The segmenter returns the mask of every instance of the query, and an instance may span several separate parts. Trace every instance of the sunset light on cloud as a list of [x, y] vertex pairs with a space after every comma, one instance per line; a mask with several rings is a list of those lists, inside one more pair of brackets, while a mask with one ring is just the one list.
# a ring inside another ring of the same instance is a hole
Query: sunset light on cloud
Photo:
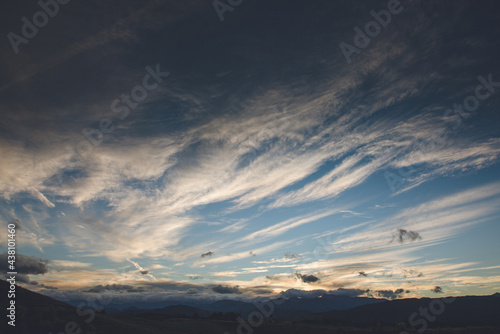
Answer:
[[[113, 284], [116, 300], [126, 303], [177, 300], [244, 300], [317, 290], [382, 298], [435, 297], [434, 287], [441, 287], [445, 296], [490, 295], [500, 290], [499, 236], [500, 202], [500, 113], [499, 31], [491, 1], [480, 8], [468, 1], [447, 2], [401, 1], [403, 8], [364, 48], [356, 47], [353, 28], [374, 19], [369, 11], [387, 8], [387, 2], [314, 1], [245, 1], [220, 17], [210, 1], [186, 1], [112, 1], [114, 7], [97, 1], [67, 3], [28, 43], [18, 44], [19, 53], [13, 52], [11, 41], [4, 37], [0, 91], [0, 256], [3, 276], [7, 260], [8, 223], [16, 223], [18, 284], [62, 301], [74, 301]], [[9, 3], [11, 16], [2, 20], [3, 31], [21, 33], [21, 17], [39, 10], [35, 2]], [[341, 41], [358, 49], [347, 57]]]

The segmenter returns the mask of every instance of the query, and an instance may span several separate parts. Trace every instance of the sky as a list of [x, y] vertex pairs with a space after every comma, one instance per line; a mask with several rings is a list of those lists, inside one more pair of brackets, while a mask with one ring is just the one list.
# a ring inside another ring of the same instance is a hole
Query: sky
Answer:
[[110, 289], [120, 300], [135, 301], [240, 299], [321, 293], [394, 298], [472, 295], [488, 295], [500, 291], [499, 235], [500, 231], [500, 93], [498, 4], [494, 1], [297, 1], [291, 0], [90, 1], [61, 3], [44, 6], [34, 1], [9, 2], [1, 14], [2, 40], [0, 59], [0, 252], [2, 275], [6, 275], [8, 223], [16, 224], [17, 280], [29, 289], [63, 300]]

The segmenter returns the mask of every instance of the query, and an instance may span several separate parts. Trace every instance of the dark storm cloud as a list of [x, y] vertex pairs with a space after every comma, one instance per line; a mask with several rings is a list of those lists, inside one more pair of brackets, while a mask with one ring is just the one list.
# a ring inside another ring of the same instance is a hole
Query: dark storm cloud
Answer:
[[201, 256], [202, 258], [211, 256], [215, 253], [211, 251], [208, 251], [208, 252], [201, 254]]
[[409, 290], [405, 290], [401, 288], [393, 291], [389, 290], [351, 289], [338, 288], [340, 289], [327, 291], [323, 290], [314, 290], [308, 291], [296, 289], [289, 289], [277, 295], [281, 298], [290, 298], [294, 297], [311, 298], [315, 298], [319, 296], [328, 295], [356, 297], [361, 297], [363, 296], [379, 298], [394, 299], [401, 298], [405, 293], [409, 293]]
[[298, 273], [296, 273], [297, 278], [301, 280], [305, 283], [312, 283], [316, 282], [320, 280], [318, 277], [311, 274], [309, 275], [305, 274], [305, 275]]
[[202, 279], [202, 277], [198, 275], [191, 275], [187, 277], [190, 278], [188, 279], [195, 280]]
[[408, 270], [404, 269], [402, 271], [402, 276], [403, 278], [412, 277], [423, 277], [424, 275], [423, 273], [418, 271], [419, 270], [412, 269]]
[[283, 298], [287, 299], [295, 297], [308, 298], [315, 298], [326, 294], [329, 293], [325, 290], [320, 289], [307, 291], [306, 290], [294, 289], [288, 289], [288, 290], [280, 292], [277, 297], [279, 298]]
[[15, 225], [15, 229], [18, 230], [22, 230], [22, 225], [20, 220], [16, 218], [15, 218], [10, 221], [9, 220], [9, 224], [13, 224]]
[[[16, 277], [16, 281], [22, 283], [35, 285], [38, 283], [32, 284], [37, 281], [31, 281], [28, 275], [21, 274], [17, 274]], [[7, 278], [9, 277], [7, 276], [2, 273], [3, 276]]]
[[[29, 277], [28, 277], [25, 275], [21, 275], [26, 277], [23, 279], [26, 279], [27, 277], [28, 280], [28, 282], [25, 281], [25, 283], [27, 283], [30, 285], [40, 287], [44, 289], [54, 290], [58, 290], [58, 288], [56, 287], [50, 286], [43, 284], [38, 283], [40, 282], [34, 281], [29, 280]], [[16, 278], [19, 280], [19, 277]]]
[[339, 288], [339, 289], [327, 292], [329, 293], [327, 294], [338, 295], [354, 297], [357, 297], [365, 295], [370, 291], [369, 289], [365, 290], [361, 289], [351, 289]]
[[285, 259], [296, 259], [301, 258], [301, 255], [299, 254], [287, 252], [284, 256]]
[[444, 293], [442, 288], [439, 286], [435, 286], [432, 290], [431, 288], [431, 292], [438, 294]]
[[[49, 260], [42, 259], [31, 256], [27, 256], [20, 254], [16, 254], [16, 263], [15, 261], [16, 270], [19, 274], [23, 274], [42, 275], [48, 272], [48, 266]], [[9, 265], [7, 261], [8, 257], [8, 253], [2, 253], [0, 256], [0, 270], [3, 272], [12, 271], [8, 269], [8, 265]]]
[[[38, 287], [39, 288], [47, 289], [52, 290], [56, 290], [59, 288], [55, 287], [42, 284], [37, 281], [34, 281], [30, 279], [29, 275], [23, 274], [19, 274], [19, 272], [16, 276], [16, 282], [18, 283], [25, 284]], [[7, 279], [11, 276], [4, 273], [0, 273], [0, 278], [5, 279]]]
[[400, 298], [405, 294], [405, 290], [403, 289], [398, 289], [394, 291], [390, 290], [379, 290], [373, 291], [368, 293], [370, 296], [375, 297], [390, 299], [395, 299]]
[[84, 291], [82, 292], [101, 293], [105, 291], [113, 291], [122, 292], [120, 291], [131, 293], [140, 292], [144, 292], [146, 291], [144, 287], [138, 286], [125, 285], [117, 284], [113, 284], [109, 285], [98, 285], [94, 287]]
[[233, 286], [235, 287], [218, 285], [214, 287], [213, 286], [212, 291], [217, 293], [220, 294], [240, 294], [242, 293], [239, 288], [239, 286]]
[[418, 232], [411, 231], [404, 229], [397, 229], [397, 230], [394, 234], [393, 232], [393, 237], [391, 241], [392, 243], [395, 239], [401, 244], [402, 244], [408, 241], [411, 242], [422, 240], [422, 238]]

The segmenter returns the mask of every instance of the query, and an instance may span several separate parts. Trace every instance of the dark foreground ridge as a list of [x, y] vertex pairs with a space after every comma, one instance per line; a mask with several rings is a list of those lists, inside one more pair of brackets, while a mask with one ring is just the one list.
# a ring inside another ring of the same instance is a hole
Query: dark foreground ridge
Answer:
[[[275, 311], [257, 326], [248, 326], [248, 315], [257, 309], [250, 303], [238, 303], [240, 309], [235, 308], [231, 311], [227, 311], [228, 307], [236, 305], [230, 301], [221, 301], [203, 309], [184, 305], [172, 305], [157, 309], [147, 309], [129, 308], [120, 310], [96, 312], [93, 319], [74, 306], [28, 290], [17, 286], [16, 293], [16, 327], [7, 326], [7, 321], [2, 319], [2, 333], [39, 334], [55, 334], [66, 333], [95, 334], [138, 333], [151, 334], [170, 333], [174, 334], [207, 333], [221, 334], [230, 333], [292, 334], [299, 333], [359, 333], [423, 333], [500, 334], [500, 299], [497, 294], [490, 296], [467, 296], [445, 301], [439, 298], [405, 299], [372, 303], [345, 309], [338, 309], [324, 312], [296, 314], [305, 306], [314, 310], [315, 305], [327, 304], [317, 298], [291, 299], [276, 307]], [[0, 279], [1, 291], [7, 291], [9, 283]], [[2, 297], [1, 308], [5, 310], [7, 306], [7, 299]], [[425, 331], [418, 331], [424, 328], [425, 321]]]

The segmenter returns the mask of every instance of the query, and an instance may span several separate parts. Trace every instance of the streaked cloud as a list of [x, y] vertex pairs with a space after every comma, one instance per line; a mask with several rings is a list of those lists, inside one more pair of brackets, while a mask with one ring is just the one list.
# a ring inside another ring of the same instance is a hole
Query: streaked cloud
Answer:
[[[276, 30], [276, 20], [268, 21], [259, 6], [248, 6], [230, 30], [206, 15], [211, 4], [198, 0], [179, 3], [151, 1], [137, 6], [121, 3], [70, 8], [50, 37], [38, 36], [40, 44], [31, 43], [21, 57], [4, 56], [0, 126], [0, 223], [19, 222], [16, 237], [29, 255], [19, 255], [19, 265], [40, 282], [24, 277], [25, 284], [60, 297], [68, 290], [76, 296], [112, 289], [119, 299], [140, 292], [146, 300], [163, 300], [189, 294], [192, 298], [245, 298], [259, 294], [297, 296], [324, 292], [395, 299], [410, 296], [429, 296], [438, 284], [446, 293], [457, 294], [482, 284], [491, 289], [499, 284], [498, 266], [477, 247], [460, 249], [456, 244], [490, 242], [500, 213], [500, 185], [497, 171], [500, 154], [496, 91], [466, 116], [447, 115], [447, 110], [473, 92], [479, 75], [500, 79], [494, 71], [498, 61], [490, 49], [495, 46], [496, 30], [483, 31], [480, 25], [463, 26], [464, 12], [470, 22], [490, 22], [465, 1], [448, 8], [430, 3], [432, 18], [418, 6], [409, 6], [405, 14], [419, 24], [409, 25], [408, 20], [396, 20], [356, 60], [355, 66], [347, 66], [335, 43], [351, 35], [359, 13], [369, 13], [369, 5], [319, 2], [306, 8], [283, 0], [266, 5], [266, 13], [300, 13], [300, 20], [289, 20]], [[144, 79], [146, 65], [157, 64], [171, 74], [124, 118], [111, 107], [113, 101], [131, 92]], [[103, 118], [112, 121], [114, 127], [84, 158], [78, 152], [87, 129], [98, 129]], [[392, 190], [383, 173], [398, 174], [398, 185]], [[257, 35], [252, 25], [257, 19], [266, 34]], [[5, 229], [0, 230], [1, 247], [8, 238]], [[77, 11], [89, 24], [78, 26]], [[451, 31], [458, 32], [453, 40], [442, 38]], [[120, 5], [121, 11], [110, 13], [108, 6]], [[458, 117], [462, 123], [457, 129], [452, 126]]]

